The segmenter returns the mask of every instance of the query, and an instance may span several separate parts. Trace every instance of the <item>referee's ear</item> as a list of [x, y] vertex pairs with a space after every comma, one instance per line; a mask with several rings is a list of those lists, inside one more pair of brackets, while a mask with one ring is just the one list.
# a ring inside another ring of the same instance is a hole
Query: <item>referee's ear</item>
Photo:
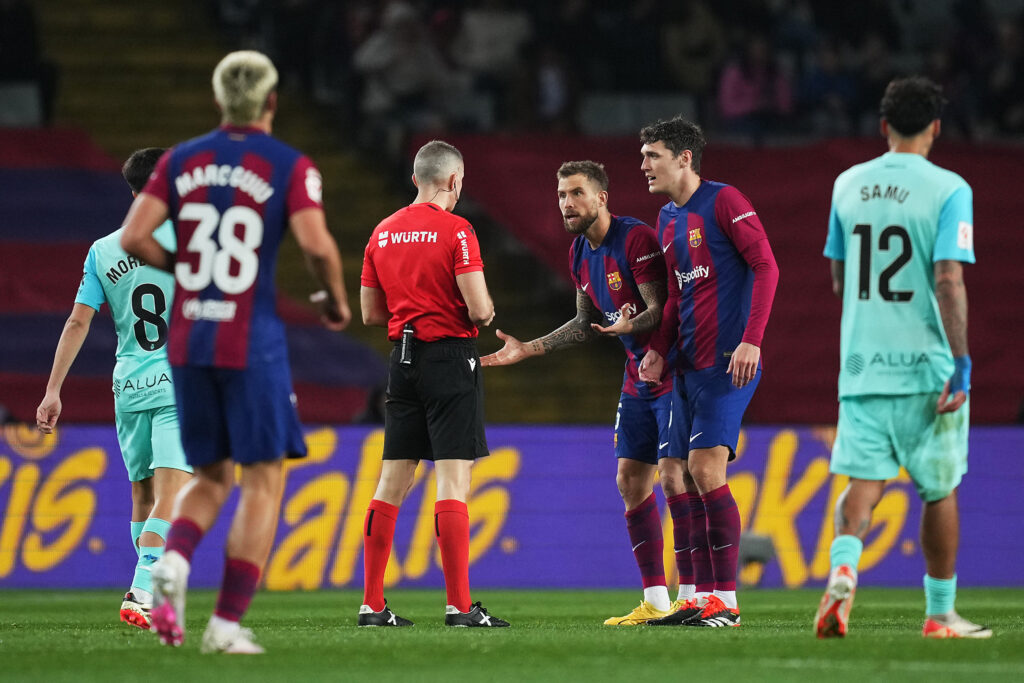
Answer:
[[411, 174], [411, 179], [415, 187], [419, 188], [419, 186], [415, 173]]

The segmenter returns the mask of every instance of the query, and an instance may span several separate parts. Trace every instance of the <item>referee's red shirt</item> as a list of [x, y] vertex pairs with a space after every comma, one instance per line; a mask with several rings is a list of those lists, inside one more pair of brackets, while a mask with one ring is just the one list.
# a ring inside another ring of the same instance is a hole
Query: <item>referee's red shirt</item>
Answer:
[[467, 307], [455, 280], [458, 274], [484, 270], [477, 238], [469, 222], [429, 202], [407, 206], [388, 217], [376, 227], [365, 249], [361, 285], [383, 290], [391, 317], [388, 324], [388, 339], [398, 340], [405, 324], [412, 321], [416, 338], [423, 341], [433, 341], [446, 337], [478, 337], [478, 329], [470, 320]]

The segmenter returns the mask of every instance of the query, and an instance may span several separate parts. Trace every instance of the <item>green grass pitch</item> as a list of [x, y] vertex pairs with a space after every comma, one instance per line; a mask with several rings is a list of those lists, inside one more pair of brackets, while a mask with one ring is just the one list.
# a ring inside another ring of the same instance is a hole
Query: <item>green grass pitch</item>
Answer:
[[245, 621], [268, 651], [263, 657], [200, 656], [197, 642], [213, 605], [214, 592], [196, 591], [189, 595], [186, 645], [176, 649], [160, 646], [155, 636], [117, 622], [120, 595], [115, 591], [0, 590], [0, 681], [14, 681], [244, 681], [558, 681], [792, 681], [836, 683], [840, 681], [1024, 681], [1024, 589], [960, 589], [957, 610], [973, 620], [990, 624], [997, 633], [988, 641], [925, 641], [920, 635], [924, 599], [921, 590], [860, 587], [846, 640], [817, 641], [810, 626], [820, 593], [816, 590], [742, 590], [743, 627], [732, 629], [603, 627], [603, 618], [628, 612], [639, 600], [639, 591], [517, 591], [481, 590], [474, 594], [495, 614], [512, 621], [512, 629], [446, 629], [443, 625], [443, 590], [393, 590], [388, 595], [391, 606], [417, 625], [408, 629], [359, 629], [354, 625], [361, 594], [351, 591], [258, 594]]

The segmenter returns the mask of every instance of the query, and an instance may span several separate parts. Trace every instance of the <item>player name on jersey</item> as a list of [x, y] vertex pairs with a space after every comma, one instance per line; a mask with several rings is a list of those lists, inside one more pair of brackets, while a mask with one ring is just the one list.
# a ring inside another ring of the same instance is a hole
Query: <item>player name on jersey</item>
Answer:
[[860, 188], [860, 196], [862, 201], [867, 201], [875, 199], [885, 199], [894, 200], [901, 204], [908, 198], [910, 191], [906, 189], [902, 189], [898, 186], [894, 185], [886, 185], [884, 192], [881, 185], [876, 184], [872, 186], [865, 185]]
[[147, 265], [144, 261], [135, 257], [129, 255], [124, 258], [119, 260], [104, 274], [112, 284], [117, 284], [118, 280], [135, 268]]
[[228, 186], [236, 188], [253, 198], [259, 204], [263, 204], [273, 195], [274, 189], [268, 182], [252, 171], [240, 166], [210, 164], [196, 167], [190, 171], [186, 171], [175, 178], [175, 186], [179, 197], [184, 197], [199, 187], [219, 186]]

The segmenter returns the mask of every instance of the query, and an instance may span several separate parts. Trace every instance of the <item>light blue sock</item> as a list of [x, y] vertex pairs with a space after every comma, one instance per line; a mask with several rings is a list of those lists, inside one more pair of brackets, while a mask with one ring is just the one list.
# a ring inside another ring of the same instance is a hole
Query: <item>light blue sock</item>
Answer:
[[836, 536], [831, 545], [830, 550], [831, 569], [834, 569], [841, 565], [847, 565], [856, 571], [863, 548], [863, 542], [857, 536], [846, 534]]
[[937, 579], [926, 574], [923, 579], [926, 601], [926, 615], [938, 615], [945, 614], [953, 610], [956, 596], [956, 575], [949, 579]]
[[139, 522], [131, 521], [130, 524], [132, 544], [138, 556], [139, 553], [138, 540], [142, 533], [144, 528], [145, 522]]
[[[158, 546], [144, 546], [140, 548], [140, 553], [131, 587], [140, 589], [152, 594], [152, 581], [151, 570], [152, 566], [162, 555], [164, 551], [164, 545]], [[167, 521], [156, 518], [150, 518], [144, 523], [143, 532], [150, 532], [155, 534], [165, 541], [171, 525]]]

